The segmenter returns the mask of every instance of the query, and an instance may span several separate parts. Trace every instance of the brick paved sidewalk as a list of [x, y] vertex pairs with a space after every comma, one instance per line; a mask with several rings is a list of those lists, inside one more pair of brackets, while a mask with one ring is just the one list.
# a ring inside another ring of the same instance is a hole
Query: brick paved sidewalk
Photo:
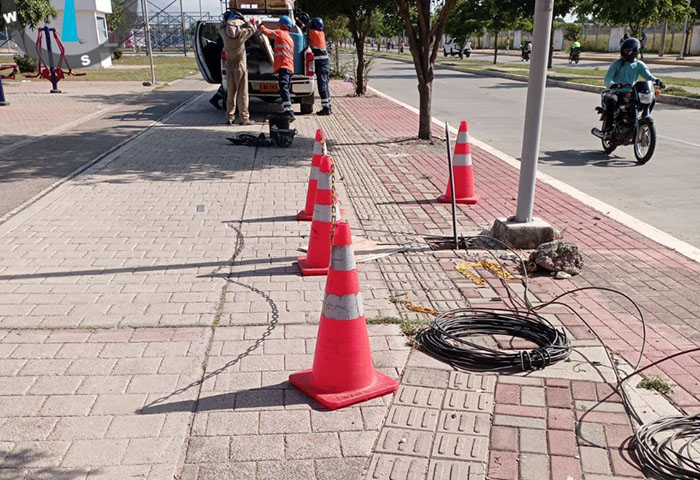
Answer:
[[[390, 298], [406, 293], [418, 303], [441, 310], [469, 304], [502, 305], [503, 290], [496, 278], [483, 272], [490, 286], [477, 288], [453, 270], [465, 254], [427, 249], [422, 235], [449, 233], [448, 208], [433, 202], [444, 182], [442, 148], [404, 139], [416, 132], [416, 116], [385, 99], [344, 98], [348, 85], [334, 83], [336, 116], [299, 118], [295, 124], [300, 133], [290, 150], [236, 148], [223, 139], [231, 132], [202, 97], [81, 176], [66, 183], [0, 227], [0, 478], [141, 479], [391, 479], [575, 478], [617, 480], [642, 477], [630, 457], [628, 439], [632, 429], [610, 387], [612, 377], [602, 348], [572, 316], [553, 310], [548, 318], [568, 332], [576, 349], [571, 360], [526, 376], [460, 373], [408, 346], [393, 318], [426, 320], [391, 303]], [[315, 128], [319, 126], [326, 128], [331, 153], [337, 162], [339, 196], [356, 236], [416, 247], [405, 253], [358, 265], [376, 368], [402, 380], [398, 393], [335, 412], [329, 412], [288, 385], [288, 374], [311, 365], [325, 279], [300, 277], [292, 262], [306, 245], [309, 226], [292, 219], [303, 202]], [[533, 295], [541, 300], [580, 283], [617, 282], [641, 297], [654, 274], [678, 273], [688, 289], [696, 265], [605, 219], [552, 189], [539, 185], [538, 214], [569, 230], [587, 254], [588, 266], [583, 276], [559, 282], [544, 276], [533, 280]], [[497, 159], [476, 151], [477, 177], [484, 202], [463, 211], [464, 231], [474, 231], [514, 208], [509, 186], [516, 173]], [[630, 360], [636, 339], [621, 326], [632, 317], [626, 309], [606, 298], [588, 295], [575, 298], [606, 338], [615, 335], [615, 348]], [[652, 357], [672, 348], [659, 340], [679, 342], [695, 332], [692, 320], [670, 326], [652, 314]], [[687, 409], [697, 408], [697, 398], [669, 373], [677, 385], [673, 398]], [[657, 394], [637, 393], [652, 414], [672, 411]], [[663, 294], [668, 304], [684, 299], [693, 308], [692, 291]], [[595, 235], [585, 236], [578, 222], [599, 223]], [[644, 268], [631, 268], [623, 259], [644, 257]]]

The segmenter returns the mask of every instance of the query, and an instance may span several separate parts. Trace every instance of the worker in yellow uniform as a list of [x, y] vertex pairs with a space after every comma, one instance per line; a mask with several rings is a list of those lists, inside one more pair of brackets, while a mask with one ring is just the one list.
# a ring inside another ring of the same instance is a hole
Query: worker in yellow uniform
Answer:
[[249, 108], [248, 83], [248, 73], [245, 43], [255, 32], [255, 26], [246, 20], [241, 13], [235, 10], [229, 10], [224, 15], [219, 31], [224, 43], [224, 51], [226, 55], [227, 91], [227, 105], [226, 112], [227, 122], [230, 126], [234, 123], [236, 106], [238, 107], [241, 125], [250, 125], [256, 123], [250, 119]]
[[331, 115], [332, 111], [331, 106], [331, 99], [329, 85], [329, 79], [331, 70], [331, 66], [326, 45], [323, 20], [317, 17], [311, 20], [309, 32], [310, 46], [314, 56], [316, 73], [319, 93], [321, 98], [322, 109], [316, 114], [321, 116]]
[[295, 121], [295, 116], [293, 112], [290, 90], [292, 76], [294, 72], [294, 43], [292, 38], [290, 32], [294, 25], [290, 17], [285, 15], [279, 18], [279, 29], [273, 30], [268, 29], [264, 25], [260, 25], [260, 32], [274, 41], [274, 72], [278, 75], [279, 91], [283, 108], [290, 122]]

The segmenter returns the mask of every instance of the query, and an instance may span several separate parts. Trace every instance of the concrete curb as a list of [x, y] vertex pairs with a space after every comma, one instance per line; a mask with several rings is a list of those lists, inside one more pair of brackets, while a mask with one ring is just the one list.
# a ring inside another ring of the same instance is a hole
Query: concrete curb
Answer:
[[[678, 66], [700, 67], [700, 61], [688, 61], [684, 60], [680, 61], [676, 60], [670, 60], [654, 58], [652, 59], [648, 58], [643, 61], [648, 64], [652, 64]], [[599, 56], [589, 56], [581, 55], [581, 61], [603, 61], [605, 62], [614, 60], [620, 57], [611, 53], [611, 54], [602, 54]], [[498, 56], [520, 57], [520, 53], [513, 53], [509, 52], [507, 53], [499, 52]], [[553, 58], [564, 59], [569, 59], [568, 54], [555, 53]], [[493, 54], [493, 50], [482, 50], [473, 50], [473, 53], [486, 54]]]
[[[441, 64], [436, 64], [434, 68], [456, 71], [478, 75], [495, 77], [524, 82], [528, 82], [528, 77], [508, 73], [495, 70], [484, 69], [484, 70]], [[685, 107], [689, 108], [700, 109], [700, 99], [689, 98], [663, 94], [658, 97], [657, 101], [661, 103]], [[601, 87], [558, 80], [548, 79], [547, 86], [556, 87], [594, 93], [599, 93], [604, 89]], [[410, 60], [400, 59], [384, 55], [378, 55], [375, 53], [371, 56], [412, 64], [414, 63]]]

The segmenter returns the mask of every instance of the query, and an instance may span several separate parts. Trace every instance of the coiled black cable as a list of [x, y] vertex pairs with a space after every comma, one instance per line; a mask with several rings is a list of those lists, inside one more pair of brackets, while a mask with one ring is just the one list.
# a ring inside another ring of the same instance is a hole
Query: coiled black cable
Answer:
[[[424, 330], [416, 338], [424, 351], [458, 368], [476, 371], [494, 371], [514, 373], [542, 369], [554, 363], [567, 359], [571, 353], [571, 345], [565, 333], [557, 329], [543, 317], [533, 312], [522, 312], [505, 310], [478, 308], [466, 308], [448, 311], [441, 314]], [[493, 349], [478, 342], [478, 335], [501, 335], [517, 337], [535, 343], [538, 348], [510, 353], [506, 351]]]

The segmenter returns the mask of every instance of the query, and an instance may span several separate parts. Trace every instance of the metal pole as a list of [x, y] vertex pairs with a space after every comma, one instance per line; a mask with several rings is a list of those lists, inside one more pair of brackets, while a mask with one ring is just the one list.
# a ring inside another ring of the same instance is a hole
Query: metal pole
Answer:
[[183, 44], [183, 50], [184, 56], [187, 56], [186, 34], [184, 13], [182, 0], [180, 0], [180, 10], [182, 32]]
[[449, 125], [446, 121], [445, 126], [447, 153], [449, 173], [450, 191], [451, 196], [452, 218], [453, 227], [454, 247], [455, 251], [459, 249], [457, 230], [456, 211], [456, 204], [454, 180], [454, 174], [452, 158], [450, 133], [449, 129]]
[[[682, 60], [684, 59], [684, 55], [686, 39], [688, 27], [688, 19], [689, 21], [688, 15], [686, 15], [684, 23], [683, 33], [681, 43], [679, 56], [677, 58], [678, 60]], [[686, 8], [690, 8], [691, 0], [687, 0]]]
[[50, 36], [51, 29], [45, 25], [43, 29], [46, 39], [49, 65], [52, 87], [51, 93], [61, 93], [59, 89], [58, 89], [56, 73], [53, 56], [51, 39]]
[[144, 19], [144, 28], [147, 53], [149, 60], [151, 72], [151, 83], [154, 87], [156, 83], [155, 68], [154, 70], [153, 55], [150, 34], [149, 18], [148, 13], [147, 0], [142, 0], [142, 7]]
[[537, 167], [547, 75], [547, 68], [550, 32], [551, 32], [554, 0], [536, 0], [534, 21], [533, 42], [533, 49], [530, 68], [521, 160], [521, 164], [517, 208], [515, 221], [523, 223], [531, 221], [534, 203]]
[[2, 81], [2, 75], [0, 70], [0, 106], [5, 106], [9, 105], [9, 102], [7, 102], [5, 96]]
[[199, 0], [199, 19], [201, 22], [202, 18], [202, 13], [201, 0]]

